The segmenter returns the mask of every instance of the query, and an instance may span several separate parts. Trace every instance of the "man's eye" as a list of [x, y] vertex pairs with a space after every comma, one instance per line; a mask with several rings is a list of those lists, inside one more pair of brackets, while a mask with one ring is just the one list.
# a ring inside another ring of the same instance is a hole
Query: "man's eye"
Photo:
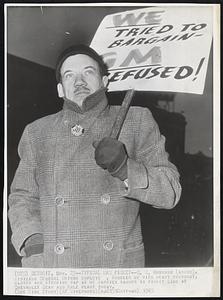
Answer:
[[85, 75], [89, 75], [94, 74], [94, 70], [88, 69], [90, 70], [85, 70]]
[[68, 73], [66, 74], [65, 75], [65, 79], [69, 79], [73, 78], [73, 74], [72, 73]]

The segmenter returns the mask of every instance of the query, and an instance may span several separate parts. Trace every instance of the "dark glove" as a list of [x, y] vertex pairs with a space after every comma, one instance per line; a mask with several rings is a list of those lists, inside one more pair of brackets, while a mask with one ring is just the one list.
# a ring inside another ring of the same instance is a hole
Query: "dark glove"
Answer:
[[39, 254], [43, 252], [44, 243], [43, 240], [43, 235], [38, 233], [31, 235], [25, 242], [24, 250], [26, 254], [26, 257], [28, 257], [35, 254]]
[[95, 158], [96, 162], [101, 168], [106, 169], [108, 170], [111, 175], [118, 178], [124, 181], [127, 177], [127, 160], [128, 156], [125, 147], [125, 145], [121, 142], [115, 139], [109, 137], [105, 137], [99, 142], [94, 142], [93, 145], [96, 149], [95, 150]]

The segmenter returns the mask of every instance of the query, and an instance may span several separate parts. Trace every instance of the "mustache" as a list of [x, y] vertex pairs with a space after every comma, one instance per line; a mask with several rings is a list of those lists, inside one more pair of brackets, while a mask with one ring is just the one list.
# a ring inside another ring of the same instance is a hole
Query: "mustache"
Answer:
[[89, 92], [90, 91], [87, 87], [83, 86], [77, 86], [79, 87], [74, 87], [74, 93], [78, 92], [83, 91]]

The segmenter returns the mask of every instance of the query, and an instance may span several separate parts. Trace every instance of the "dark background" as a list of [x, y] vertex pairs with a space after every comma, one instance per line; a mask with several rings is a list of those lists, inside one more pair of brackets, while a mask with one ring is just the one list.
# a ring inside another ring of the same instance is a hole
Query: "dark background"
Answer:
[[[151, 111], [159, 126], [162, 133], [166, 138], [166, 148], [170, 155], [170, 160], [174, 162], [179, 169], [183, 191], [179, 204], [172, 210], [165, 210], [155, 209], [142, 203], [140, 209], [142, 220], [143, 234], [146, 252], [146, 267], [203, 266], [213, 266], [213, 195], [212, 120], [212, 85], [212, 52], [211, 50], [204, 92], [203, 95], [157, 92], [137, 92], [134, 97], [132, 105], [147, 106]], [[42, 7], [37, 5], [37, 7], [9, 7], [7, 13], [7, 50], [8, 54], [7, 61], [7, 151], [8, 193], [19, 159], [17, 153], [18, 143], [25, 126], [29, 123], [43, 116], [57, 112], [62, 106], [62, 101], [57, 97], [55, 76], [53, 68], [58, 54], [65, 48], [74, 43], [84, 43], [89, 44], [97, 28], [105, 15], [136, 8], [134, 7], [78, 7]], [[15, 252], [10, 240], [11, 235], [10, 226], [8, 226], [8, 266], [20, 266], [20, 259]], [[111, 104], [120, 104], [124, 96], [123, 92], [113, 92], [108, 95]]]

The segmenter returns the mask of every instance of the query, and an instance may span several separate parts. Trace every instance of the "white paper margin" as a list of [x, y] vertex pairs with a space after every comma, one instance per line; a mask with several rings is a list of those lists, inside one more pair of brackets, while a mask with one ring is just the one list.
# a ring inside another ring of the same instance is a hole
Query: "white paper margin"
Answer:
[[[132, 269], [64, 269], [64, 272], [68, 272], [76, 273], [84, 277], [89, 276], [84, 274], [89, 270], [89, 272], [96, 271], [101, 279], [110, 278], [115, 271], [120, 271], [123, 276], [128, 273], [129, 279], [138, 271], [142, 276], [146, 276], [152, 272], [157, 271], [168, 273], [168, 271], [178, 272], [196, 272], [197, 276], [197, 280], [189, 280], [183, 284], [157, 285], [153, 284], [152, 286], [148, 285], [144, 287], [144, 292], [139, 287], [137, 283], [128, 285], [129, 292], [125, 290], [120, 292], [112, 293], [108, 291], [105, 293], [98, 291], [97, 293], [93, 292], [79, 291], [79, 293], [74, 295], [64, 294], [48, 294], [48, 296], [72, 296], [125, 297], [159, 297], [163, 296], [168, 297], [216, 297], [220, 296], [220, 4], [195, 4], [191, 3], [185, 4], [176, 4], [150, 3], [147, 5], [162, 6], [166, 5], [171, 6], [187, 5], [213, 6], [213, 26], [214, 30], [213, 49], [213, 75], [214, 79], [213, 92], [213, 122], [214, 130], [213, 134], [214, 162], [214, 191], [213, 195], [214, 219], [214, 267], [190, 268], [156, 268]], [[30, 295], [34, 296], [35, 294], [31, 293], [16, 294], [14, 277], [15, 278], [16, 272], [24, 271], [29, 273], [38, 271], [46, 272], [48, 271], [53, 274], [59, 270], [63, 272], [63, 269], [31, 269], [13, 268], [7, 267], [7, 59], [7, 34], [5, 34], [5, 51], [4, 55], [5, 61], [5, 88], [4, 92], [5, 103], [4, 153], [4, 183], [3, 222], [3, 295]], [[7, 7], [12, 6], [82, 6], [84, 4], [74, 4], [70, 3], [64, 4], [45, 4], [39, 3], [33, 4], [16, 3], [14, 4], [8, 4], [4, 6], [5, 22], [5, 33], [7, 33]], [[84, 6], [146, 6], [146, 3], [89, 3]], [[46, 296], [46, 294], [36, 294], [37, 295]], [[136, 289], [136, 293], [132, 287], [133, 285]]]

